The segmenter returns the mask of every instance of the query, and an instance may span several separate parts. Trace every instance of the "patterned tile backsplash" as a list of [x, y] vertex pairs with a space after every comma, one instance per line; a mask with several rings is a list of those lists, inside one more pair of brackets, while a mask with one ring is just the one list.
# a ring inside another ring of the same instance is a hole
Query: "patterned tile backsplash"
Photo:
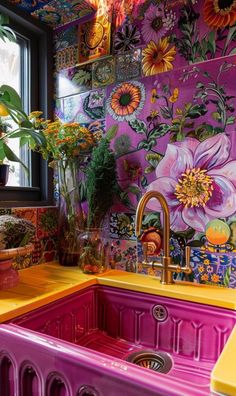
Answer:
[[35, 228], [35, 236], [33, 241], [34, 245], [34, 250], [32, 254], [27, 256], [28, 257], [24, 256], [14, 264], [15, 268], [20, 269], [26, 268], [31, 265], [35, 265], [55, 260], [57, 257], [57, 209], [56, 207], [32, 208], [20, 208], [0, 208], [0, 215], [8, 214], [16, 216], [30, 221], [34, 224]]
[[[118, 125], [118, 130], [112, 139], [111, 146], [115, 152], [122, 204], [116, 205], [110, 219], [111, 267], [158, 276], [159, 272], [142, 269], [142, 248], [136, 239], [134, 231], [135, 209], [142, 194], [148, 190], [159, 190], [165, 197], [169, 205], [171, 226], [170, 249], [173, 262], [182, 264], [184, 260], [184, 248], [186, 244], [192, 244], [191, 260], [193, 272], [186, 280], [236, 288], [236, 155], [235, 132], [236, 119], [235, 98], [236, 36], [235, 1], [228, 2], [226, 9], [222, 0], [168, 0], [90, 1], [38, 0], [34, 2], [23, 0], [17, 3], [42, 21], [54, 26], [55, 94], [55, 114], [64, 122], [79, 122], [104, 136], [109, 128]], [[24, 216], [36, 225], [35, 248], [33, 259], [34, 264], [56, 257], [56, 217], [53, 208], [43, 209], [11, 209], [20, 216]], [[213, 251], [205, 245], [206, 224], [215, 219], [222, 219], [230, 228], [229, 250]], [[144, 219], [144, 228], [153, 227], [161, 228], [158, 203], [151, 201], [149, 205], [150, 213]], [[177, 279], [186, 279], [180, 273]], [[86, 17], [90, 12], [91, 18]]]

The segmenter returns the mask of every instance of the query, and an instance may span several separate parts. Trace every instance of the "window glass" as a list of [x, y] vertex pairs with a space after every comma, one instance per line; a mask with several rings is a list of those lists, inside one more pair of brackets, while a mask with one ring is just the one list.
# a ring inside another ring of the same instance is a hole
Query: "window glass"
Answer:
[[[16, 43], [0, 40], [0, 85], [5, 84], [9, 85], [15, 89], [21, 97], [29, 98], [29, 92], [27, 92], [28, 84], [22, 84], [22, 81], [25, 77], [25, 70], [27, 70], [27, 63], [29, 60], [26, 49], [27, 47], [27, 42], [18, 36]], [[20, 164], [16, 162], [8, 162], [10, 165], [10, 172], [7, 186], [28, 186], [30, 177], [26, 176], [25, 172]], [[20, 148], [19, 139], [11, 139], [8, 143], [11, 148], [18, 157], [28, 164], [29, 160], [28, 150], [25, 148]], [[10, 117], [2, 117], [2, 122], [8, 124], [10, 128], [15, 129], [17, 126]]]

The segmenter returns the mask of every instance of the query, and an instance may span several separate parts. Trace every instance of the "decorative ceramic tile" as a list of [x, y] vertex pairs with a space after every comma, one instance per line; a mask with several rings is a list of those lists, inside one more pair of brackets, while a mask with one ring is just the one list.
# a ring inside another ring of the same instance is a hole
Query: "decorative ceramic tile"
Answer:
[[126, 81], [139, 78], [141, 74], [141, 49], [137, 49], [124, 54], [118, 55], [116, 57], [116, 81], [119, 82]]
[[42, 239], [41, 242], [43, 248], [42, 261], [45, 262], [49, 262], [55, 260], [56, 260], [57, 257], [58, 241], [56, 237], [48, 237]]
[[105, 118], [105, 91], [101, 89], [97, 89], [88, 93], [77, 95], [70, 96], [60, 99], [56, 100], [56, 112], [57, 116], [65, 122], [75, 121], [81, 123], [89, 123], [94, 120], [99, 120]]
[[137, 25], [136, 25], [135, 21], [130, 19], [131, 18], [126, 18], [122, 24], [118, 28], [118, 29], [114, 35], [113, 46], [113, 50], [115, 54], [122, 54], [128, 51], [134, 50], [136, 46], [140, 46], [141, 42], [141, 35]]
[[43, 247], [40, 239], [35, 238], [34, 245], [34, 250], [32, 254], [32, 265], [37, 265], [42, 263], [42, 261]]
[[110, 217], [110, 237], [112, 238], [123, 239], [132, 240], [136, 241], [134, 226], [135, 215], [134, 214], [126, 213], [112, 213]]
[[18, 6], [28, 12], [32, 12], [46, 5], [51, 1], [49, 0], [9, 0], [9, 2], [13, 4]]
[[69, 47], [76, 46], [77, 44], [77, 42], [78, 26], [69, 26], [68, 28], [58, 31], [54, 32], [54, 49], [55, 51], [59, 51], [65, 49]]
[[115, 75], [114, 71], [115, 67], [115, 61], [113, 57], [109, 57], [93, 63], [92, 66], [92, 84], [93, 88], [102, 87], [106, 86], [115, 82]]
[[25, 219], [29, 221], [34, 225], [36, 226], [37, 224], [37, 208], [13, 208], [12, 210], [12, 214], [17, 216], [17, 217]]
[[117, 240], [113, 239], [115, 240], [111, 240], [110, 251], [110, 266], [112, 269], [116, 269], [131, 272], [136, 272], [137, 253], [136, 246], [136, 242], [134, 241], [121, 240]]
[[37, 238], [41, 239], [49, 236], [53, 236], [57, 234], [58, 228], [58, 210], [55, 206], [50, 208], [37, 208], [38, 212], [37, 233]]
[[73, 65], [78, 63], [78, 47], [76, 46], [72, 46], [56, 52], [55, 59], [55, 68], [57, 72], [63, 69], [68, 68], [73, 66]]
[[226, 253], [214, 253], [198, 248], [192, 248], [191, 253], [191, 263], [193, 270], [194, 278], [197, 283], [208, 284], [219, 286], [231, 287], [235, 288], [236, 286], [235, 270], [236, 266], [236, 252]]
[[52, 0], [48, 4], [32, 13], [32, 15], [38, 18], [43, 22], [47, 23], [54, 27], [58, 27], [66, 24], [82, 17], [91, 13], [94, 13], [94, 9], [90, 6], [89, 2], [83, 0], [79, 0], [75, 2], [72, 2], [68, 0]]
[[106, 16], [97, 17], [87, 22], [80, 24], [79, 29], [78, 39], [79, 47], [79, 63], [85, 62], [96, 59], [102, 56], [109, 55], [110, 51], [110, 33], [111, 25]]
[[59, 98], [72, 95], [82, 93], [91, 90], [92, 86], [92, 68], [91, 64], [78, 67], [77, 66], [69, 69], [64, 70], [56, 74], [56, 96]]

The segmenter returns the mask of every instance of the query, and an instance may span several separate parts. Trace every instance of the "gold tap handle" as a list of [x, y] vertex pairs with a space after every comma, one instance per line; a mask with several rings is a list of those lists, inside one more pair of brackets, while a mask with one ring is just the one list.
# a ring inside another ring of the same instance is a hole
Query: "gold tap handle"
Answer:
[[186, 246], [185, 249], [185, 271], [183, 272], [190, 273], [192, 272], [192, 268], [190, 262], [191, 248], [190, 246]]

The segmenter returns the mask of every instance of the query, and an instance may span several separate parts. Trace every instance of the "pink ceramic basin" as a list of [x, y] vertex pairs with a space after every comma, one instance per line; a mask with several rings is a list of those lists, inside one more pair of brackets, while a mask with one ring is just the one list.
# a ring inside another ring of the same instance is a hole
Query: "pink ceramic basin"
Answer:
[[[210, 373], [235, 324], [235, 316], [233, 311], [159, 296], [96, 285], [74, 294], [16, 319], [13, 323], [0, 325], [0, 353], [1, 371], [0, 394], [4, 396], [13, 396], [16, 389], [20, 389], [20, 396], [124, 396], [143, 395], [147, 396], [210, 395]], [[133, 355], [140, 366], [129, 361]]]

